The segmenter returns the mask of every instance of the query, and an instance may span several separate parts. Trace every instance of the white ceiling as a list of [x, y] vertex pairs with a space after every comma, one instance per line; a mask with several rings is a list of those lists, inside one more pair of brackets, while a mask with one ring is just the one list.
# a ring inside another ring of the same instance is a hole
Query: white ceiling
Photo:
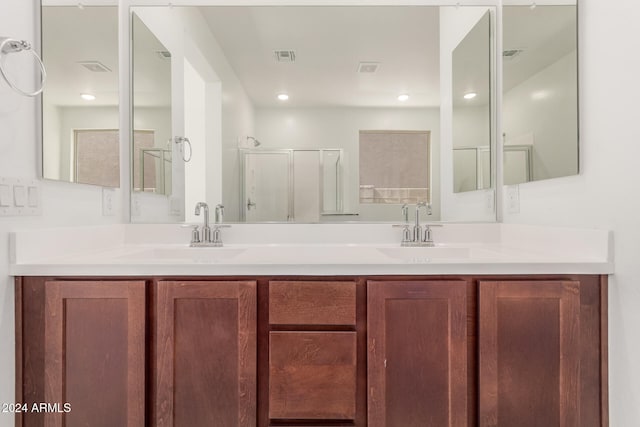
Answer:
[[526, 6], [504, 6], [503, 11], [503, 50], [518, 49], [524, 50], [521, 54], [511, 59], [504, 59], [503, 87], [505, 92], [556, 61], [576, 48], [577, 39], [577, 25], [576, 6], [538, 6], [532, 9]]
[[[234, 70], [257, 107], [283, 105], [275, 96], [282, 91], [290, 94], [287, 106], [439, 106], [439, 11], [437, 7], [413, 6], [272, 7], [202, 7], [201, 11]], [[118, 105], [118, 72], [117, 7], [43, 7], [43, 55], [49, 74], [44, 101], [60, 105]], [[515, 59], [505, 61], [504, 86], [506, 90], [568, 53], [575, 44], [575, 6], [539, 6], [534, 9], [522, 7], [504, 7], [504, 49], [524, 49], [523, 53]], [[144, 97], [137, 100], [147, 105], [167, 105], [170, 98], [166, 72], [160, 72], [156, 53], [142, 60], [136, 52], [137, 64], [151, 70], [147, 80], [138, 80], [137, 88]], [[274, 49], [294, 49], [297, 55], [295, 64], [277, 63], [272, 55]], [[93, 73], [80, 66], [78, 61], [99, 61], [111, 69], [109, 73]], [[357, 68], [360, 61], [381, 63], [376, 74], [358, 74]], [[85, 92], [94, 93], [98, 98], [89, 104], [78, 96]], [[409, 93], [409, 102], [399, 102], [396, 97], [401, 93]], [[154, 40], [146, 40], [155, 52]]]
[[[81, 9], [73, 6], [44, 6], [42, 10], [43, 58], [47, 72], [47, 81], [44, 94], [44, 101], [53, 105], [66, 106], [101, 106], [118, 104], [118, 15], [116, 6], [85, 7]], [[112, 71], [98, 73], [89, 71], [78, 63], [80, 61], [99, 61]], [[80, 93], [90, 93], [96, 95], [96, 100], [90, 102], [80, 99]]]
[[[457, 46], [453, 52], [452, 63], [452, 88], [453, 106], [458, 107], [474, 107], [487, 105], [490, 100], [490, 54], [491, 50], [490, 39], [490, 25], [489, 12], [487, 11]], [[471, 92], [476, 93], [476, 97], [470, 100], [464, 99], [464, 95]]]
[[[286, 91], [290, 96], [287, 106], [439, 106], [439, 7], [333, 7], [203, 7], [202, 12], [229, 62], [257, 107], [283, 105], [275, 98], [278, 93]], [[290, 49], [296, 52], [296, 63], [276, 63], [273, 50]], [[358, 63], [362, 62], [380, 62], [379, 70], [374, 74], [357, 73]], [[409, 93], [410, 99], [402, 103], [396, 99], [400, 93]]]
[[132, 43], [133, 57], [132, 65], [133, 71], [133, 102], [136, 107], [169, 107], [171, 103], [171, 58], [161, 56], [158, 52], [170, 52], [166, 48], [134, 12], [133, 17]]

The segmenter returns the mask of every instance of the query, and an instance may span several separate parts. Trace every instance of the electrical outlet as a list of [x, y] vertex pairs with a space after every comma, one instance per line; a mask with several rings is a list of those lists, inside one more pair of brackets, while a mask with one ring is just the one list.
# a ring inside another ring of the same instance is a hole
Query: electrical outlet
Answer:
[[506, 193], [507, 193], [506, 197], [507, 209], [508, 213], [519, 213], [520, 211], [519, 189], [519, 185], [511, 185], [506, 187]]
[[169, 200], [170, 204], [169, 211], [169, 215], [178, 217], [181, 216], [182, 212], [182, 200], [179, 198], [175, 197], [171, 197]]
[[131, 216], [134, 217], [139, 217], [141, 214], [141, 210], [139, 198], [135, 195], [131, 198]]
[[495, 211], [495, 203], [494, 190], [489, 190], [485, 192], [485, 211], [488, 213], [494, 213]]
[[102, 188], [102, 216], [115, 216], [115, 190], [110, 188]]

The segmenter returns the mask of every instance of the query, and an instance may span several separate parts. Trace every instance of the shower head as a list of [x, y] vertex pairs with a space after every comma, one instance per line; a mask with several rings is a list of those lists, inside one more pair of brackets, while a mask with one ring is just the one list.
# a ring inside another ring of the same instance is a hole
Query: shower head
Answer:
[[259, 141], [255, 138], [251, 136], [247, 136], [247, 141], [252, 141], [254, 147], [257, 147], [261, 145], [260, 141]]

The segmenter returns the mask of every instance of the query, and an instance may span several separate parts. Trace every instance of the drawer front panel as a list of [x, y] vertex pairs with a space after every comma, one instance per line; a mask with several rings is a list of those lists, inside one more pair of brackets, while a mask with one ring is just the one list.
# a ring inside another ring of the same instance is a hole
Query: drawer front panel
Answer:
[[272, 281], [269, 285], [269, 324], [290, 325], [355, 325], [356, 313], [356, 287], [355, 282]]
[[269, 415], [271, 419], [353, 420], [355, 416], [356, 404], [356, 332], [270, 332], [269, 383]]

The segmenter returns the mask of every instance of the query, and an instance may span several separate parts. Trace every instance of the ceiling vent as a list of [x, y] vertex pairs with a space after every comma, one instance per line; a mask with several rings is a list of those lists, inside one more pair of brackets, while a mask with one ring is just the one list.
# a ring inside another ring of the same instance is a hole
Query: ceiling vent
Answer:
[[156, 51], [157, 56], [161, 59], [164, 60], [170, 60], [171, 56], [171, 53], [168, 51]]
[[507, 50], [504, 50], [503, 53], [503, 58], [509, 60], [509, 59], [513, 59], [518, 56], [523, 52], [523, 49], [511, 49]]
[[364, 73], [371, 74], [377, 72], [379, 66], [379, 62], [360, 62], [357, 71], [359, 73]]
[[105, 65], [98, 61], [82, 61], [77, 63], [81, 65], [87, 69], [92, 72], [111, 72], [112, 70], [105, 66]]
[[292, 63], [296, 62], [295, 61], [296, 57], [295, 51], [291, 50], [274, 50], [274, 54], [276, 62]]

